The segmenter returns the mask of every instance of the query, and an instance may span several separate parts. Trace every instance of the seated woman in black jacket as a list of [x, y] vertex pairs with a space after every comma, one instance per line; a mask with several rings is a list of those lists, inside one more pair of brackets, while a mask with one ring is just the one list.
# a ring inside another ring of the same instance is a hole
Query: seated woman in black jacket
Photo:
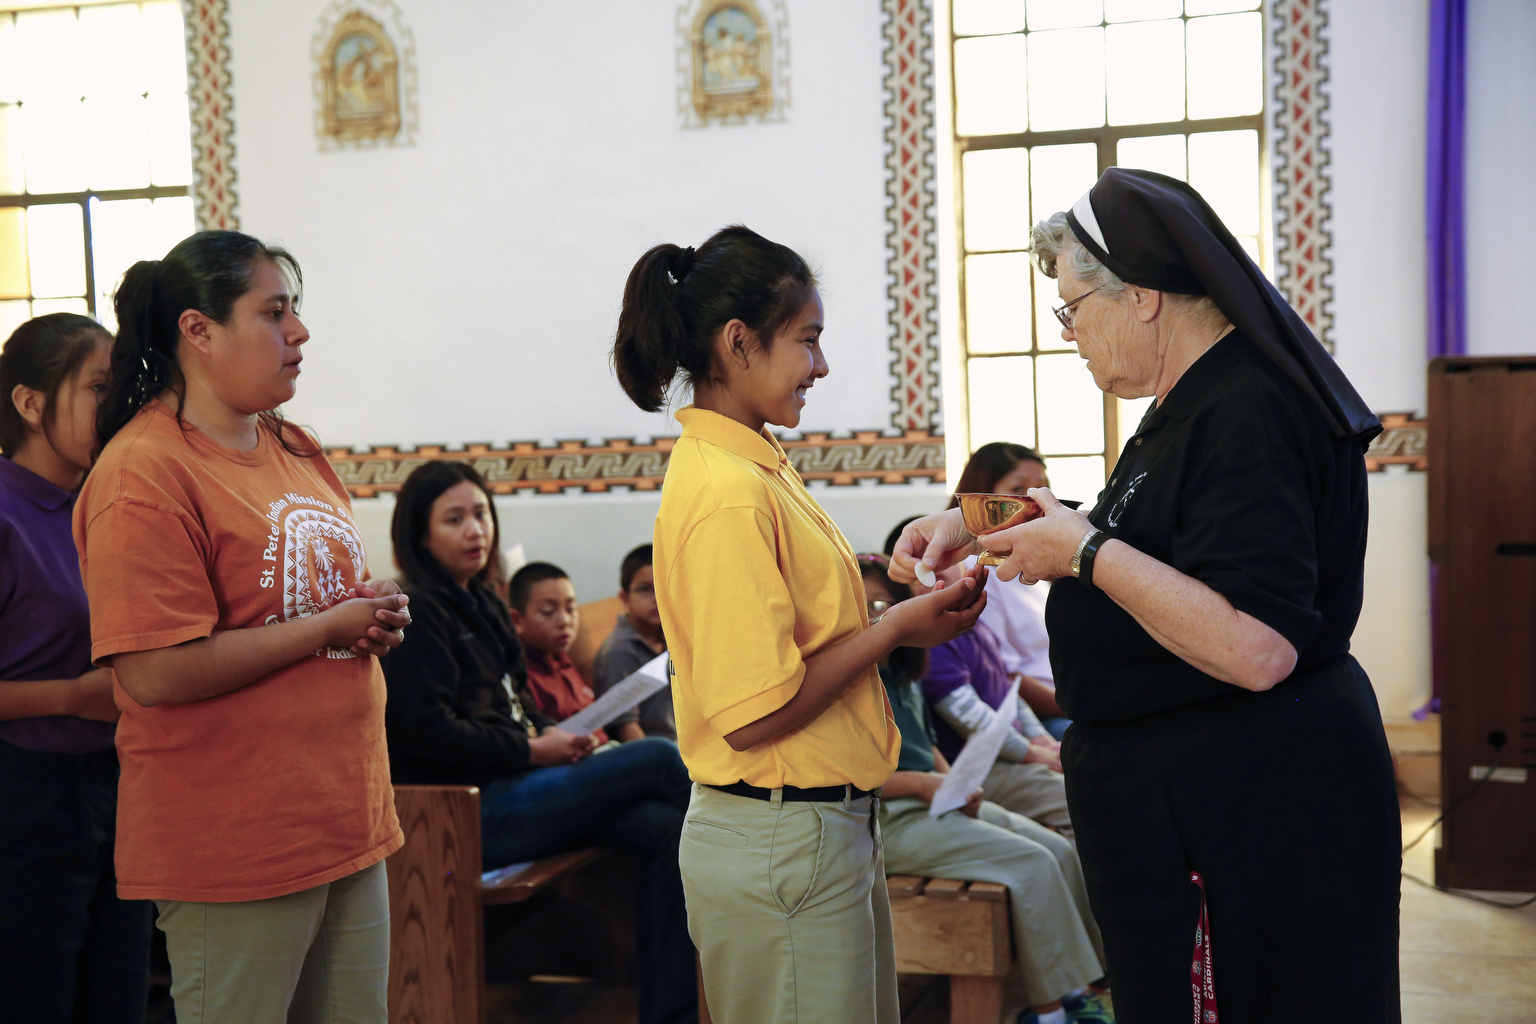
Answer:
[[491, 496], [479, 474], [468, 464], [444, 461], [424, 464], [410, 475], [400, 491], [391, 526], [394, 554], [411, 601], [412, 629], [384, 663], [388, 692], [386, 724], [393, 780], [397, 784], [471, 784], [480, 787], [484, 865], [487, 869], [547, 856], [583, 845], [606, 845], [634, 852], [640, 860], [641, 1022], [694, 1021], [697, 1013], [693, 947], [688, 932], [678, 865], [679, 840], [691, 786], [676, 746], [666, 739], [646, 738], [592, 755], [591, 738], [564, 732], [520, 697], [524, 672], [522, 652], [505, 607], [488, 584], [498, 566], [498, 523]]

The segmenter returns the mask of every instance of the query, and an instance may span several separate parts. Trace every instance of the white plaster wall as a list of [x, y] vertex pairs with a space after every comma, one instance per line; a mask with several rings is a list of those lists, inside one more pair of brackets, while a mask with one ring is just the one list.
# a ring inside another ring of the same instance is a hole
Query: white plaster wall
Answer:
[[[523, 495], [496, 499], [504, 550], [521, 543], [529, 560], [552, 561], [568, 571], [583, 603], [617, 593], [621, 558], [637, 544], [649, 542], [660, 500], [659, 491], [608, 494]], [[910, 516], [938, 511], [948, 502], [948, 490], [941, 484], [916, 483], [902, 486], [812, 487], [812, 493], [858, 552], [881, 552], [887, 534], [897, 523]], [[353, 501], [354, 514], [375, 575], [394, 575], [388, 524], [394, 507], [393, 495]]]
[[1536, 4], [1526, 0], [1478, 0], [1468, 8], [1468, 47], [1466, 143], [1467, 347], [1472, 356], [1536, 352], [1536, 309], [1528, 299], [1536, 272], [1536, 253], [1530, 242], [1536, 235], [1536, 197], [1532, 191], [1532, 168], [1536, 166], [1536, 33]]
[[716, 228], [739, 221], [798, 249], [822, 269], [831, 377], [816, 387], [802, 429], [880, 428], [889, 422], [880, 11], [877, 4], [788, 1], [792, 104], [785, 122], [683, 131], [676, 111], [674, 3], [598, 0], [580, 7], [523, 0], [398, 0], [418, 49], [420, 132], [414, 147], [320, 153], [314, 137], [310, 50], [322, 0], [232, 0], [230, 14], [239, 205], [244, 230], [287, 243], [306, 269], [305, 317], [313, 333], [292, 418], [315, 427], [327, 443], [366, 444], [492, 441], [672, 434], [676, 423], [634, 410], [614, 383], [607, 360], [624, 280], [636, 257], [655, 243], [699, 244]]
[[1425, 246], [1424, 189], [1428, 0], [1335, 0], [1327, 5], [1330, 82], [1334, 335], [1338, 361], [1371, 407], [1379, 411], [1423, 411], [1425, 388]]
[[1352, 651], [1370, 676], [1385, 718], [1406, 718], [1427, 700], [1430, 690], [1430, 664], [1427, 551], [1426, 546], [1427, 474], [1408, 472], [1405, 467], [1395, 466], [1369, 476], [1370, 518], [1362, 616], [1352, 639]]

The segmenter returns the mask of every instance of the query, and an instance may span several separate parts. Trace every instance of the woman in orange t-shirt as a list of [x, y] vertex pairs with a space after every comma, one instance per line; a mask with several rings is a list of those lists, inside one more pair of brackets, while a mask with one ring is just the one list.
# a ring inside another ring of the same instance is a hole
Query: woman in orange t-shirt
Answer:
[[91, 615], [93, 659], [114, 669], [121, 772], [116, 866], [120, 897], [154, 899], [169, 943], [177, 1018], [189, 1021], [375, 1022], [386, 1020], [388, 911], [383, 859], [403, 843], [393, 806], [383, 719], [385, 689], [377, 658], [399, 642], [410, 617], [393, 583], [371, 582], [345, 491], [312, 437], [282, 421], [275, 409], [293, 396], [307, 331], [294, 312], [300, 270], [290, 255], [237, 232], [207, 230], [182, 241], [161, 261], [141, 261], [128, 270], [114, 300], [120, 329], [112, 354], [112, 378], [99, 410], [98, 437], [104, 446], [76, 505], [74, 528]]

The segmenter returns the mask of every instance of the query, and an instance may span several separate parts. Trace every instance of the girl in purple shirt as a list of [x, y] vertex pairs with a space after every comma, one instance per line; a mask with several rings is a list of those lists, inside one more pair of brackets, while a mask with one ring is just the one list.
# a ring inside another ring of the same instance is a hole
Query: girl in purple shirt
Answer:
[[118, 764], [113, 744], [117, 717], [110, 670], [91, 668], [89, 615], [70, 523], [75, 497], [91, 464], [98, 397], [107, 380], [111, 337], [98, 323], [80, 314], [54, 313], [32, 319], [15, 330], [0, 352], [0, 680], [0, 908], [0, 983], [8, 1022], [137, 1021], [144, 1015], [148, 981], [149, 904], [116, 899], [113, 854]]

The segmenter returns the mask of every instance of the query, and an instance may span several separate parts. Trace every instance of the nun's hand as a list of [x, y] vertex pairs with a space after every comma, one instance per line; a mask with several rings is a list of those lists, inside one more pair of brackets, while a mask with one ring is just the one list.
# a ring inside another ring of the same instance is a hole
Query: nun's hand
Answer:
[[1033, 488], [1027, 494], [1041, 506], [1042, 515], [1018, 526], [985, 535], [978, 542], [989, 551], [1008, 557], [994, 572], [998, 579], [1004, 581], [1016, 578], [1026, 584], [1069, 576], [1071, 558], [1084, 538], [1095, 529], [1086, 516], [1061, 504], [1048, 488]]
[[966, 530], [960, 510], [956, 508], [916, 520], [905, 527], [891, 556], [889, 575], [894, 581], [914, 586], [915, 591], [922, 594], [931, 588], [931, 582], [919, 582], [917, 570], [920, 563], [937, 576], [942, 573], [946, 583], [958, 582], [961, 571], [946, 572], [972, 554], [977, 553], [976, 538]]

